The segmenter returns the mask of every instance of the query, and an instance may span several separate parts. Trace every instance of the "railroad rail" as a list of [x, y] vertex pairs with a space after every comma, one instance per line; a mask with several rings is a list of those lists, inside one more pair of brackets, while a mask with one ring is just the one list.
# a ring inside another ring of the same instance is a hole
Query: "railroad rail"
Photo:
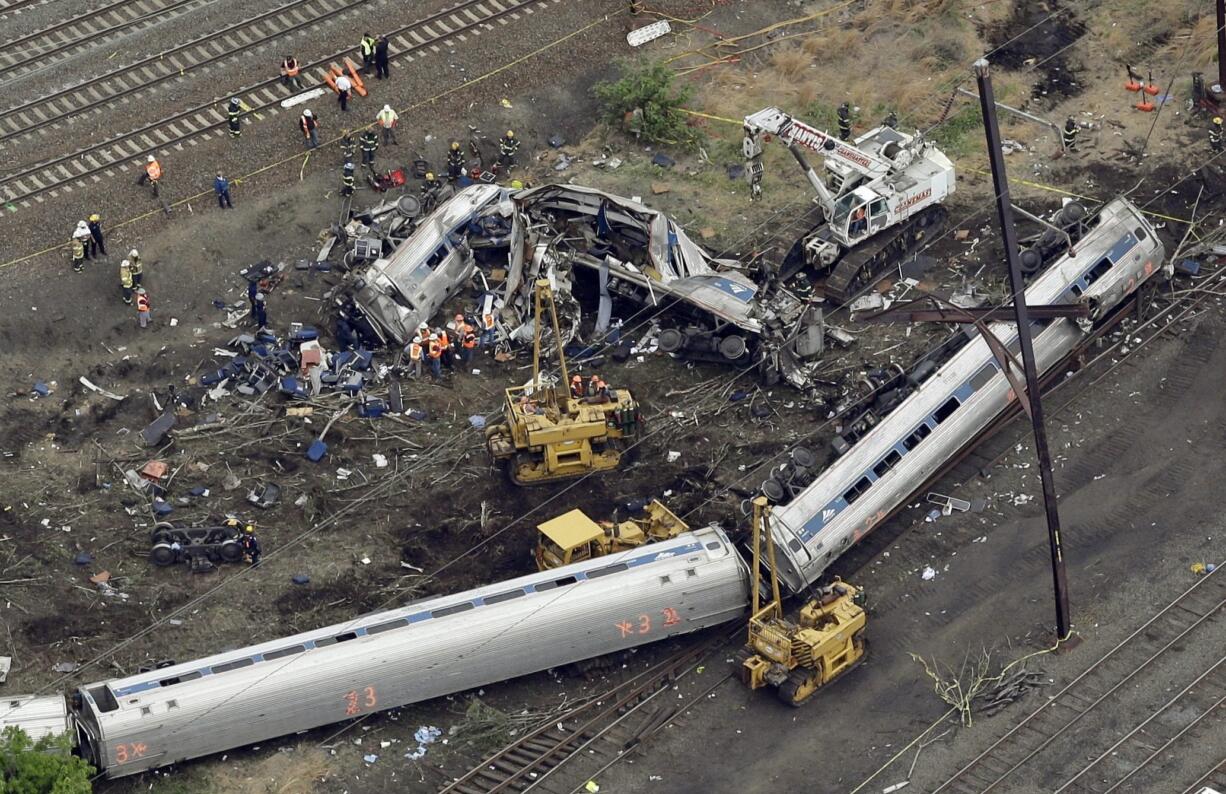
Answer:
[[38, 6], [44, 5], [53, 0], [0, 0], [0, 17], [10, 13], [19, 14]]
[[114, 0], [109, 4], [80, 14], [28, 34], [5, 40], [0, 46], [0, 78], [8, 81], [36, 71], [41, 71], [74, 54], [99, 46], [104, 38], [120, 33], [132, 33], [161, 24], [207, 2], [206, 0]]
[[[183, 144], [221, 129], [227, 122], [222, 102], [213, 101], [183, 110], [134, 130], [37, 164], [18, 168], [0, 178], [0, 198], [10, 209], [25, 208], [52, 197], [60, 190], [72, 189], [85, 180], [96, 182], [140, 164], [145, 155]], [[563, 0], [465, 0], [453, 6], [409, 23], [387, 33], [393, 45], [395, 63], [411, 61], [437, 49], [440, 43], [452, 38], [476, 35], [495, 24], [505, 24], [535, 12], [539, 6], [559, 3]], [[284, 111], [279, 102], [297, 93], [283, 87], [278, 76], [230, 91], [226, 96], [241, 96], [251, 109], [246, 115], [275, 115]], [[301, 66], [303, 91], [325, 85], [316, 70], [351, 53], [350, 47]], [[339, 14], [351, 6], [342, 4]], [[341, 4], [343, 0], [325, 0]]]
[[1223, 757], [1212, 769], [1187, 788], [1183, 790], [1180, 794], [1196, 794], [1208, 787], [1220, 792], [1226, 792], [1226, 757]]
[[560, 794], [574, 790], [576, 784], [563, 782], [559, 771], [564, 768], [570, 780], [588, 781], [637, 747], [695, 701], [733, 677], [730, 672], [714, 680], [697, 695], [684, 700], [659, 696], [672, 691], [673, 683], [695, 669], [713, 652], [721, 652], [730, 635], [725, 633], [677, 653], [598, 697], [588, 698], [561, 716], [551, 716], [440, 789], [440, 794], [498, 794], [502, 792], [550, 791]]
[[359, 13], [373, 0], [289, 0], [281, 5], [134, 62], [0, 111], [0, 142], [7, 141], [107, 106], [118, 100], [131, 97], [167, 81], [180, 79], [185, 75], [250, 50], [267, 47], [269, 41], [335, 19]]
[[[1199, 580], [967, 764], [933, 790], [975, 794], [1011, 790], [1021, 782], [1014, 776], [1023, 770], [1031, 784], [1062, 773], [1055, 758], [1063, 752], [1081, 759], [1091, 750], [1093, 739], [1084, 731], [1074, 731], [1086, 716], [1109, 714], [1127, 723], [1133, 720], [1135, 692], [1141, 676], [1182, 687], [1178, 693], [1137, 722], [1124, 736], [1057, 784], [1043, 788], [1050, 791], [1116, 791], [1139, 774], [1189, 732], [1211, 726], [1226, 696], [1226, 666], [1221, 658], [1187, 682], [1181, 653], [1186, 646], [1211, 649], [1223, 643], [1219, 619], [1226, 602], [1226, 577], [1219, 568]], [[1092, 781], [1085, 777], [1093, 769]]]

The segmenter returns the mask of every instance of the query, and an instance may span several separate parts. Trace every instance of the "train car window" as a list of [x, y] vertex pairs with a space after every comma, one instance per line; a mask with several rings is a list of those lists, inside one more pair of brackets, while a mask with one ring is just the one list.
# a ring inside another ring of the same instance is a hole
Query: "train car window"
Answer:
[[1083, 293], [1082, 289], [1079, 284], [1074, 284], [1069, 288], [1072, 295], [1076, 297], [1080, 297]]
[[957, 397], [951, 397], [938, 408], [934, 415], [935, 421], [939, 424], [943, 422], [955, 413], [960, 405], [960, 402]]
[[248, 657], [211, 667], [212, 673], [216, 674], [223, 673], [253, 665], [254, 663], [252, 658]]
[[1142, 227], [1138, 227], [1134, 230], [1134, 234], [1138, 241], [1143, 241], [1147, 239], [1147, 234]]
[[970, 382], [971, 389], [975, 391], [979, 390], [989, 383], [996, 375], [997, 371], [993, 365], [987, 364], [976, 373], [972, 378]]
[[866, 475], [856, 482], [848, 491], [843, 494], [844, 498], [849, 505], [853, 503], [870, 488], [872, 483]]
[[794, 538], [789, 541], [788, 546], [791, 550], [795, 552], [799, 552], [802, 548], [802, 543], [798, 540]]
[[896, 450], [891, 450], [873, 469], [874, 473], [878, 478], [882, 477], [898, 464], [903, 456]]
[[516, 590], [485, 597], [483, 600], [486, 605], [491, 605], [500, 603], [524, 596], [525, 592], [521, 589]]
[[718, 551], [722, 549], [723, 545], [718, 541], [713, 541], [706, 544], [706, 548], [711, 551]]
[[402, 619], [393, 620], [367, 627], [366, 632], [368, 636], [385, 632], [408, 625], [407, 619], [401, 618]]
[[[593, 570], [587, 572], [587, 579], [597, 578], [627, 570], [629, 567], [625, 562], [616, 564]], [[721, 544], [715, 544], [718, 548]]]
[[432, 617], [437, 618], [445, 617], [451, 615], [470, 610], [474, 608], [473, 602], [464, 602], [432, 611]]
[[111, 690], [104, 685], [88, 690], [88, 692], [98, 707], [99, 712], [105, 713], [118, 710], [118, 703]]
[[323, 647], [350, 640], [356, 639], [357, 635], [353, 632], [349, 632], [344, 634], [319, 639], [315, 641], [315, 647]]
[[305, 649], [303, 645], [296, 645], [263, 654], [264, 661], [271, 661], [302, 653]]
[[577, 579], [573, 576], [569, 576], [561, 579], [546, 582], [542, 582], [535, 585], [535, 590], [538, 592], [576, 583]]
[[904, 439], [903, 444], [908, 451], [913, 450], [925, 438], [932, 432], [926, 423], [922, 423], [908, 437]]
[[168, 710], [170, 709], [179, 708], [179, 705], [177, 701], [172, 699], [167, 701], [166, 705]]
[[1108, 259], [1104, 258], [1097, 263], [1089, 272], [1085, 277], [1087, 287], [1095, 282], [1112, 269], [1112, 262]]
[[160, 687], [168, 687], [176, 684], [201, 678], [203, 674], [198, 671], [191, 671], [181, 675], [159, 681]]

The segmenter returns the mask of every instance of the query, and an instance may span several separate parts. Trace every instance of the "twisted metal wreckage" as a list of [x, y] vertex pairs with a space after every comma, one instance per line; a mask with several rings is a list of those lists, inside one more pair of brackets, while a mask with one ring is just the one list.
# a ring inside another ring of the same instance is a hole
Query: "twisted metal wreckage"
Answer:
[[[777, 281], [768, 269], [751, 271], [738, 261], [712, 257], [669, 217], [632, 199], [574, 185], [548, 185], [521, 191], [488, 184], [473, 184], [442, 198], [436, 210], [422, 218], [420, 204], [412, 195], [381, 203], [334, 231], [319, 256], [322, 260], [339, 240], [350, 246], [344, 260], [353, 272], [348, 315], [357, 328], [387, 344], [404, 344], [451, 299], [472, 283], [480, 314], [495, 315], [500, 342], [525, 343], [532, 339], [532, 284], [542, 276], [554, 283], [568, 343], [591, 344], [619, 339], [620, 322], [613, 317], [615, 297], [640, 307], [632, 318], [663, 319], [657, 338], [659, 349], [686, 358], [757, 367], [769, 384], [783, 380], [804, 390], [815, 375], [826, 332], [820, 308]], [[576, 291], [597, 296], [596, 320], [587, 324]]]

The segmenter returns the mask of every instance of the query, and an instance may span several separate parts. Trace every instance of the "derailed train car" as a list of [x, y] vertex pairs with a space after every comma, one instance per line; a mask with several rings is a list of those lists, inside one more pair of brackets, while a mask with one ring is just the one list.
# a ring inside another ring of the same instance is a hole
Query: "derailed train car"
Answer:
[[[912, 391], [840, 457], [772, 514], [780, 577], [794, 593], [814, 584], [837, 557], [869, 533], [1017, 399], [1009, 382], [985, 340], [972, 330], [959, 350], [928, 375], [917, 378]], [[1124, 198], [1105, 204], [1077, 243], [1074, 253], [1061, 254], [1025, 291], [1029, 305], [1089, 303], [1092, 321], [1101, 318], [1159, 269], [1165, 256], [1164, 246], [1140, 211]], [[1058, 363], [1083, 340], [1091, 327], [1069, 318], [1031, 322], [1034, 350], [1040, 375]], [[992, 322], [989, 328], [1016, 359], [1020, 344], [1015, 322]]]
[[747, 604], [747, 568], [721, 529], [710, 527], [645, 547], [361, 617], [351, 621], [129, 677], [95, 682], [80, 688], [68, 698], [81, 754], [109, 777], [118, 777], [395, 707], [402, 706], [703, 629], [741, 616]]

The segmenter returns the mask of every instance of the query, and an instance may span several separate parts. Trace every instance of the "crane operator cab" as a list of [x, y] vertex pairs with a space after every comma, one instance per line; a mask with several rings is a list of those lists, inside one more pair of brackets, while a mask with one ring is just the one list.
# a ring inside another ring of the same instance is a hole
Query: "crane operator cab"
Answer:
[[860, 187], [836, 200], [831, 225], [836, 232], [846, 236], [847, 247], [853, 246], [884, 229], [888, 224], [889, 209], [887, 199], [869, 188]]

